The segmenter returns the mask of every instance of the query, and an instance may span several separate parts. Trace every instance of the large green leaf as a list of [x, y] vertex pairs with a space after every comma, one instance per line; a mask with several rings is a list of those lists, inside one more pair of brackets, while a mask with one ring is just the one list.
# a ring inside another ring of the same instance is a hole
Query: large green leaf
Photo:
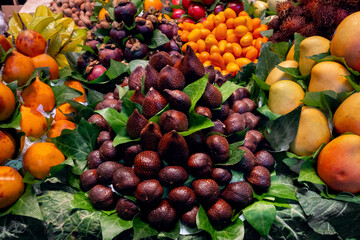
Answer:
[[229, 145], [229, 149], [230, 155], [228, 160], [224, 163], [219, 163], [215, 165], [224, 166], [231, 166], [236, 164], [242, 160], [243, 160], [242, 158], [245, 153], [245, 151], [238, 148], [238, 147], [243, 145], [243, 143], [241, 142], [236, 142]]
[[118, 77], [127, 72], [128, 72], [129, 68], [129, 66], [121, 62], [116, 61], [112, 59], [110, 61], [110, 66], [106, 74], [109, 78], [111, 80], [118, 78]]
[[159, 233], [160, 232], [150, 226], [149, 223], [144, 222], [141, 218], [140, 215], [136, 215], [133, 220], [134, 236], [133, 240], [138, 240], [154, 236], [157, 236]]
[[230, 96], [233, 92], [240, 88], [240, 86], [230, 81], [226, 81], [219, 89], [222, 94], [222, 103], [226, 101]]
[[206, 86], [208, 82], [208, 74], [198, 80], [186, 86], [183, 90], [183, 92], [187, 94], [190, 97], [191, 101], [191, 106], [189, 112], [191, 112], [195, 107], [197, 103], [203, 94], [205, 90]]
[[100, 216], [100, 221], [102, 233], [102, 236], [103, 240], [111, 240], [118, 235], [128, 229], [132, 228], [134, 222], [130, 221], [126, 221], [122, 219], [115, 213], [110, 215], [102, 214]]
[[198, 131], [212, 127], [214, 124], [210, 119], [204, 116], [197, 114], [193, 111], [189, 114], [188, 122], [189, 120], [189, 128], [188, 130], [184, 132], [180, 132], [179, 134], [183, 136], [187, 136]]
[[268, 42], [261, 45], [261, 54], [259, 57], [257, 65], [255, 72], [255, 74], [260, 80], [265, 81], [269, 73], [275, 66], [281, 62], [281, 60], [277, 54], [271, 51], [270, 50], [271, 42]]
[[294, 185], [293, 181], [290, 177], [282, 175], [273, 175], [271, 179], [271, 185], [267, 193], [265, 194], [268, 196], [277, 197], [275, 198], [289, 199], [297, 201], [296, 195], [296, 191], [297, 189]]
[[320, 178], [317, 174], [313, 163], [308, 161], [305, 161], [301, 166], [298, 181], [301, 182], [310, 182], [314, 184], [326, 185]]
[[163, 34], [160, 30], [156, 29], [153, 31], [153, 35], [150, 41], [150, 44], [146, 45], [151, 49], [154, 49], [170, 41], [167, 37], [167, 36]]
[[276, 214], [276, 210], [275, 206], [271, 203], [263, 201], [258, 201], [247, 207], [243, 210], [243, 215], [244, 213], [245, 218], [249, 223], [259, 234], [263, 236], [267, 236], [269, 233], [271, 227], [275, 220]]
[[64, 85], [55, 85], [57, 86], [52, 86], [51, 88], [53, 92], [54, 93], [56, 106], [58, 106], [70, 100], [72, 100], [77, 97], [82, 95], [83, 94], [79, 91]]

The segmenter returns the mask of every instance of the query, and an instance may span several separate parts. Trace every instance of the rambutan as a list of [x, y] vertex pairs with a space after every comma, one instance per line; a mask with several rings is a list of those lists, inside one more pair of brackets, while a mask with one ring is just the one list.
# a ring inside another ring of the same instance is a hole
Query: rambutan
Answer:
[[344, 9], [338, 8], [335, 11], [334, 17], [335, 17], [334, 21], [336, 25], [336, 26], [340, 24], [350, 13]]
[[319, 35], [321, 34], [319, 30], [316, 27], [314, 23], [307, 23], [306, 25], [301, 28], [301, 29], [297, 32], [301, 35], [305, 37], [316, 36], [314, 35]]
[[295, 7], [294, 7], [291, 12], [289, 16], [301, 16], [305, 15], [305, 8], [304, 10], [303, 6], [299, 6], [299, 5]]
[[328, 28], [335, 24], [335, 17], [336, 7], [335, 7], [331, 5], [323, 5], [322, 7], [317, 9], [315, 13], [316, 17], [317, 18], [313, 18], [316, 25], [321, 28], [322, 27]]
[[296, 16], [292, 17], [289, 17], [283, 21], [281, 25], [280, 26], [280, 30], [286, 33], [288, 34], [286, 35], [292, 35], [303, 27], [305, 26], [305, 18], [301, 16]]
[[269, 36], [269, 41], [276, 43], [277, 42], [287, 41], [290, 38], [288, 38], [289, 36], [288, 35], [284, 35], [284, 33], [279, 31], [278, 32], [274, 32], [274, 33], [270, 38]]
[[286, 18], [290, 13], [294, 7], [294, 5], [292, 1], [289, 0], [287, 1], [277, 3], [276, 7], [277, 11], [277, 15], [282, 19]]
[[280, 17], [274, 17], [268, 24], [268, 28], [271, 29], [277, 30], [279, 27], [281, 23], [280, 19], [278, 18]]
[[305, 6], [304, 4], [304, 9], [308, 16], [307, 17], [311, 16], [312, 18], [316, 18], [316, 13], [318, 9], [322, 7], [322, 6], [319, 2], [319, 0], [311, 0], [313, 1], [309, 1]]

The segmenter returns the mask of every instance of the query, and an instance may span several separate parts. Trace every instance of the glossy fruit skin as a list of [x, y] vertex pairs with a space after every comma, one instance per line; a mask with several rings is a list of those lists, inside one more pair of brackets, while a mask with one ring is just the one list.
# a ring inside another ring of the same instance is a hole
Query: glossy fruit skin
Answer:
[[15, 153], [16, 147], [16, 143], [14, 138], [8, 132], [1, 130], [0, 131], [0, 145], [2, 149], [0, 152], [0, 165], [4, 164], [8, 158], [9, 159], [12, 158]]
[[4, 35], [0, 34], [0, 47], [1, 45], [5, 52], [7, 52], [11, 47], [10, 42], [8, 41]]
[[24, 106], [29, 107], [33, 109], [37, 109], [40, 105], [42, 105], [44, 111], [49, 112], [54, 108], [55, 104], [55, 97], [53, 92], [51, 88], [37, 77], [36, 77], [35, 81], [34, 81], [28, 86], [24, 89], [21, 95], [23, 99], [24, 102]]
[[31, 60], [26, 56], [16, 51], [12, 51], [7, 57], [5, 61], [5, 64], [2, 77], [3, 77], [3, 81], [9, 83], [17, 80], [18, 81], [17, 85], [22, 86], [26, 84], [35, 68]]
[[144, 3], [144, 10], [147, 11], [148, 11], [151, 6], [153, 6], [156, 10], [161, 11], [162, 7], [162, 2], [159, 0], [145, 0]]
[[244, 6], [242, 2], [242, 1], [237, 0], [233, 0], [231, 1], [230, 1], [227, 7], [233, 9], [235, 12], [237, 16], [241, 11], [245, 10], [244, 9]]
[[360, 49], [360, 45], [357, 39], [360, 33], [359, 29], [358, 24], [360, 17], [360, 13], [357, 12], [350, 15], [343, 20], [338, 26], [332, 39], [331, 44], [330, 51], [332, 55], [340, 57], [344, 57], [346, 62], [348, 66], [357, 71], [360, 71], [360, 62], [358, 58], [358, 53]]
[[[269, 85], [273, 85], [272, 84], [281, 80], [292, 80], [293, 78], [291, 75], [287, 74], [279, 69], [275, 66], [268, 75], [265, 82]], [[293, 60], [287, 60], [277, 64], [280, 66], [286, 68], [297, 68], [299, 63]]]
[[45, 39], [41, 35], [41, 34], [33, 30], [29, 29], [27, 30], [21, 31], [18, 35], [15, 41], [15, 45], [17, 50], [25, 55], [29, 57], [34, 57], [38, 55], [43, 54], [45, 53], [46, 47], [47, 44]]
[[22, 116], [20, 123], [21, 130], [24, 132], [26, 136], [30, 137], [39, 138], [46, 132], [47, 128], [47, 122], [45, 117], [39, 112], [33, 109], [23, 106], [21, 106], [20, 109]]
[[211, 6], [215, 1], [216, 0], [202, 0], [202, 3], [207, 6]]
[[60, 136], [62, 132], [64, 129], [68, 129], [72, 130], [75, 129], [76, 125], [72, 122], [67, 120], [60, 120], [58, 121], [57, 121], [52, 124], [50, 129], [48, 133], [47, 134], [47, 138], [54, 138]]
[[360, 93], [354, 93], [349, 97], [339, 106], [334, 115], [333, 120], [334, 126], [337, 133], [342, 134], [347, 132], [351, 132], [360, 135], [360, 119], [357, 113], [359, 113], [358, 112], [360, 108]]
[[206, 10], [203, 5], [196, 3], [191, 3], [188, 9], [188, 14], [196, 21], [200, 20], [201, 18], [206, 16]]
[[87, 79], [88, 81], [92, 81], [96, 79], [102, 75], [107, 69], [104, 66], [100, 65], [95, 65], [91, 72], [88, 76]]
[[82, 95], [73, 99], [74, 101], [81, 102], [86, 102], [85, 91], [85, 90], [80, 82], [75, 80], [68, 80], [63, 83], [65, 84], [63, 85], [68, 86], [72, 88], [81, 92], [82, 92]]
[[114, 12], [115, 20], [120, 23], [122, 21], [124, 21], [125, 24], [128, 25], [133, 22], [133, 16], [137, 13], [137, 9], [134, 3], [130, 2], [123, 1], [123, 3], [121, 3], [117, 6], [115, 7]]
[[219, 5], [215, 6], [214, 10], [214, 14], [218, 15], [217, 14], [224, 11], [225, 10], [225, 6], [222, 4], [217, 4]]
[[42, 179], [49, 174], [50, 168], [59, 164], [65, 161], [65, 157], [57, 147], [53, 143], [41, 142], [34, 144], [28, 149], [24, 155], [23, 160], [23, 165], [24, 169], [30, 172], [34, 177], [38, 179]]
[[33, 63], [35, 68], [45, 67], [49, 67], [50, 76], [50, 80], [54, 80], [59, 78], [59, 67], [55, 60], [50, 56], [47, 54], [41, 54], [31, 58], [32, 63]]
[[11, 89], [1, 82], [0, 83], [0, 122], [5, 120], [9, 118], [13, 113], [15, 109], [15, 97]]
[[56, 112], [54, 120], [56, 121], [61, 120], [68, 120], [68, 117], [64, 114], [76, 114], [77, 112], [75, 108], [73, 107], [68, 103], [63, 103], [58, 107], [56, 108]]
[[181, 15], [185, 14], [185, 11], [182, 9], [173, 9], [173, 12], [172, 19], [178, 19], [182, 16]]
[[336, 191], [345, 191], [350, 192], [354, 194], [360, 192], [360, 180], [358, 176], [359, 168], [360, 164], [360, 150], [359, 146], [360, 142], [360, 136], [352, 134], [348, 134], [337, 137], [333, 140], [324, 147], [320, 153], [317, 163], [317, 170], [320, 178], [332, 189]]
[[23, 179], [21, 175], [13, 168], [6, 166], [0, 166], [0, 209], [6, 208], [10, 206], [17, 201], [19, 197], [23, 194], [25, 186], [21, 179]]
[[322, 143], [329, 143], [331, 136], [331, 134], [326, 116], [319, 110], [315, 108], [309, 107], [303, 107], [301, 112], [297, 134], [294, 140], [290, 144], [290, 151], [298, 155], [303, 156], [310, 156], [313, 152], [319, 148]]
[[181, 4], [182, 2], [182, 6], [184, 9], [188, 9], [191, 3], [191, 0], [182, 0]]

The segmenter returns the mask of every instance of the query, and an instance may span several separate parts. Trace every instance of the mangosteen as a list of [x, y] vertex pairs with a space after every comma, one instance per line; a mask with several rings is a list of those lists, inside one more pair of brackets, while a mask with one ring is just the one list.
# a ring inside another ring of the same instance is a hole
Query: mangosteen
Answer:
[[131, 25], [131, 24], [133, 21], [134, 17], [137, 12], [137, 10], [136, 5], [129, 0], [120, 0], [117, 6], [115, 7], [114, 12], [114, 16], [116, 21], [120, 23], [121, 22], [123, 21], [126, 25]]
[[130, 38], [126, 41], [124, 52], [124, 57], [127, 62], [129, 62], [132, 60], [137, 59], [141, 59], [145, 58], [148, 54], [149, 51], [147, 45], [141, 43], [138, 39]]

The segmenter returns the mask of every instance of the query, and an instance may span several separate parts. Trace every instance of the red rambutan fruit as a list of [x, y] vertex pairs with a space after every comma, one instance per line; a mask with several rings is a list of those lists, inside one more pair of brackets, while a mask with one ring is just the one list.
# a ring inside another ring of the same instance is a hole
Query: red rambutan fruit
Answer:
[[314, 20], [316, 26], [317, 26], [320, 28], [328, 28], [335, 24], [335, 17], [336, 7], [335, 7], [331, 5], [324, 5], [320, 8], [318, 8], [315, 14], [316, 16], [317, 17], [312, 19]]
[[285, 2], [281, 2], [277, 3], [276, 7], [277, 11], [277, 15], [282, 19], [286, 18], [290, 13], [294, 6], [292, 1], [283, 1]]
[[319, 8], [321, 8], [322, 5], [319, 2], [319, 0], [311, 0], [313, 1], [309, 1], [305, 6], [304, 4], [304, 9], [307, 15], [312, 17], [312, 18], [316, 18], [316, 13]]
[[340, 24], [350, 13], [344, 9], [338, 8], [335, 11], [334, 18], [335, 16], [334, 22], [336, 26]]
[[296, 16], [292, 17], [289, 17], [283, 21], [283, 22], [280, 26], [280, 30], [288, 35], [292, 35], [300, 29], [305, 26], [305, 18], [301, 16]]
[[316, 35], [320, 35], [320, 31], [318, 30], [314, 24], [315, 23], [307, 23], [306, 25], [301, 28], [301, 29], [297, 32], [301, 35], [305, 37], [316, 36]]
[[270, 29], [274, 29], [274, 30], [278, 29], [281, 23], [281, 21], [280, 21], [279, 17], [274, 17], [268, 24], [268, 28]]

